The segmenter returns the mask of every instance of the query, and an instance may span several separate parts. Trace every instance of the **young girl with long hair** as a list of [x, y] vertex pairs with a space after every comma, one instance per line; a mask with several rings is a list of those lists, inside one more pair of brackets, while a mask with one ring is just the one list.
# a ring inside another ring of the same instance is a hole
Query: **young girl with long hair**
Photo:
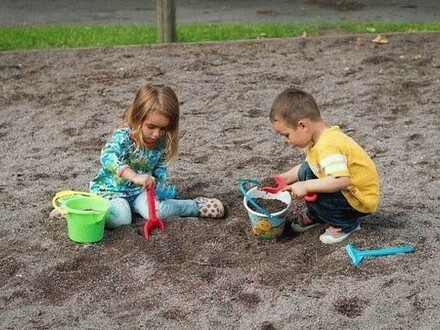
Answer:
[[[101, 166], [96, 176], [90, 183], [90, 191], [94, 193], [109, 199], [111, 206], [106, 215], [105, 223], [107, 228], [114, 228], [132, 223], [132, 212], [137, 213], [144, 218], [148, 218], [148, 212], [146, 192], [152, 185], [166, 182], [168, 178], [168, 172], [167, 163], [177, 157], [179, 139], [178, 135], [179, 121], [179, 103], [175, 92], [168, 86], [148, 84], [139, 88], [133, 102], [125, 111], [121, 125], [113, 134], [102, 149], [100, 158]], [[170, 199], [156, 200], [157, 216], [162, 219], [173, 217], [200, 217], [221, 218], [225, 215], [223, 205], [220, 200], [213, 198], [199, 197], [193, 200]]]

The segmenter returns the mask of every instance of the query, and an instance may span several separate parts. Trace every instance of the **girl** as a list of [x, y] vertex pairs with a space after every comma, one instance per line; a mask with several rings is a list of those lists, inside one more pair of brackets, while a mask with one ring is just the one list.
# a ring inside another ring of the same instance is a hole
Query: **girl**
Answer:
[[[132, 223], [132, 212], [138, 213], [144, 218], [148, 218], [148, 210], [146, 198], [146, 189], [150, 188], [153, 184], [166, 181], [168, 173], [166, 163], [176, 158], [178, 147], [179, 106], [178, 98], [172, 89], [166, 86], [149, 84], [139, 89], [133, 102], [126, 110], [121, 124], [104, 146], [101, 152], [101, 167], [97, 175], [90, 183], [90, 192], [109, 198], [111, 206], [107, 213], [105, 222], [107, 228], [114, 228]], [[218, 199], [199, 197], [193, 200], [185, 200], [169, 199], [156, 201], [157, 216], [162, 219], [173, 217], [199, 217], [220, 218], [224, 217], [224, 206]]]

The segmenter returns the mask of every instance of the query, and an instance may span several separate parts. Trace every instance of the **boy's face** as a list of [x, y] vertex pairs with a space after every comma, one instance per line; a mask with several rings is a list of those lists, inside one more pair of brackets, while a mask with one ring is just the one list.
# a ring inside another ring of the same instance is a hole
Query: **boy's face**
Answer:
[[302, 121], [299, 122], [296, 127], [287, 126], [286, 123], [280, 120], [275, 119], [272, 123], [272, 126], [277, 133], [284, 136], [287, 140], [289, 144], [293, 147], [305, 148], [311, 141], [311, 137], [308, 133], [308, 126]]

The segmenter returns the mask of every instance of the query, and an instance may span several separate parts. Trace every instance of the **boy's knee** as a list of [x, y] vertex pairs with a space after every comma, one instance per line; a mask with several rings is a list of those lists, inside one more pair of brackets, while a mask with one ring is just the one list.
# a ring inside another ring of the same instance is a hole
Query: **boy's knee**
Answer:
[[300, 181], [304, 181], [316, 178], [316, 176], [311, 169], [308, 163], [309, 162], [303, 162], [300, 167], [298, 171], [298, 180]]

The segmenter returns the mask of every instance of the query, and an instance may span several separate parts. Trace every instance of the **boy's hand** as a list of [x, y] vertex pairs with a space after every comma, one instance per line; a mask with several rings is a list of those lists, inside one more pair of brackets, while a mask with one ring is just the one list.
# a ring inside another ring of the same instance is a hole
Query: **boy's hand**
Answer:
[[290, 191], [292, 198], [298, 199], [302, 199], [309, 193], [306, 188], [305, 186], [305, 182], [303, 181], [298, 181], [286, 187], [285, 190]]

